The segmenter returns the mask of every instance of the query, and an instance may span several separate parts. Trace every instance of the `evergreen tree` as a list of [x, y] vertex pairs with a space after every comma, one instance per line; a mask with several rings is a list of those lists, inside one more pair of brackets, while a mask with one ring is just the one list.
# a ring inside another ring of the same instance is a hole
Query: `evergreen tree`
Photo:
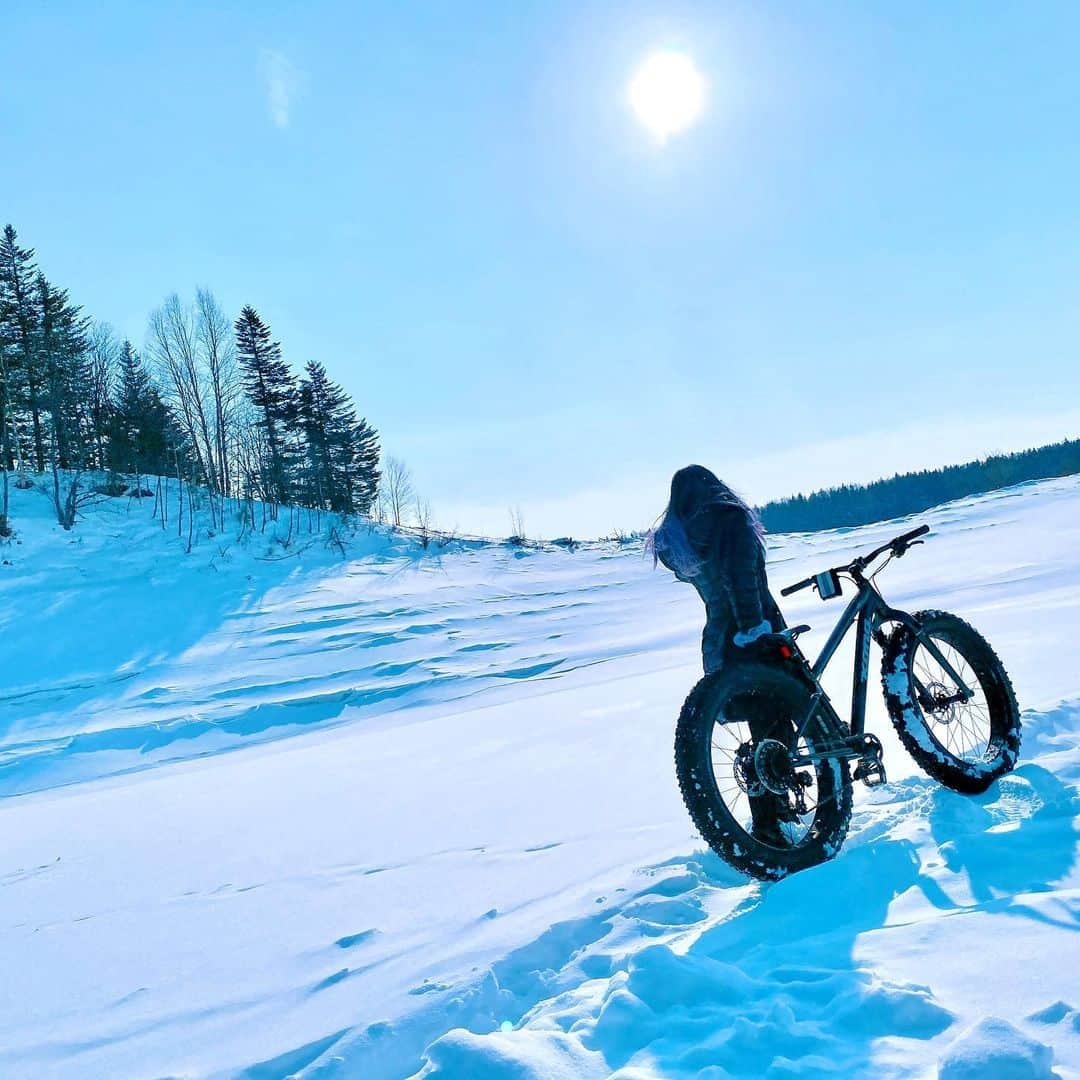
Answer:
[[123, 473], [147, 473], [163, 475], [169, 468], [168, 448], [180, 444], [179, 434], [168, 410], [150, 379], [140, 357], [128, 340], [121, 344], [117, 386], [111, 421], [107, 455], [109, 467]]
[[144, 403], [149, 390], [149, 381], [141, 360], [128, 339], [121, 344], [116, 396], [110, 429], [108, 460], [109, 467], [121, 472], [139, 472], [139, 457], [138, 448], [143, 422]]
[[[40, 272], [35, 286], [41, 318], [35, 357], [39, 365], [48, 419], [47, 428], [54, 506], [58, 523], [66, 530], [74, 526], [81, 493], [80, 475], [87, 462], [92, 439], [92, 431], [85, 390], [90, 380], [87, 350], [87, 333], [88, 321], [71, 301], [66, 291], [55, 287]], [[75, 470], [63, 484], [60, 479], [62, 469]]]
[[281, 356], [280, 344], [271, 340], [270, 329], [251, 306], [246, 306], [235, 323], [237, 356], [242, 369], [244, 388], [258, 412], [258, 424], [264, 434], [266, 460], [263, 480], [264, 494], [279, 503], [290, 503], [292, 494], [292, 467], [295, 457], [295, 440], [297, 421], [297, 395], [295, 379]]
[[347, 398], [340, 388], [331, 383], [323, 365], [310, 361], [300, 382], [299, 397], [299, 418], [306, 445], [306, 488], [312, 503], [323, 508], [334, 508], [336, 459], [339, 447], [338, 430], [338, 416], [343, 408], [347, 407]]
[[19, 378], [32, 362], [36, 320], [30, 284], [36, 275], [33, 250], [19, 247], [14, 227], [8, 224], [0, 238], [0, 468], [3, 472], [2, 502], [0, 506], [0, 536], [9, 535], [9, 474], [16, 464], [16, 446], [13, 432], [19, 400]]
[[92, 438], [92, 425], [89, 414], [87, 389], [90, 383], [87, 333], [88, 321], [71, 301], [67, 292], [53, 285], [40, 273], [36, 282], [41, 320], [37, 352], [48, 414], [50, 457], [53, 468], [85, 467]]
[[353, 458], [353, 469], [351, 483], [352, 507], [355, 512], [366, 515], [370, 513], [377, 497], [381, 474], [379, 466], [380, 456], [380, 447], [377, 431], [363, 418], [353, 426], [352, 436]]
[[367, 512], [373, 501], [378, 482], [378, 434], [363, 420], [357, 421], [355, 409], [346, 392], [330, 380], [323, 365], [310, 361], [300, 387], [300, 418], [307, 451], [308, 490], [317, 506], [344, 513]]
[[36, 286], [38, 272], [33, 260], [34, 250], [18, 246], [16, 230], [10, 224], [5, 227], [0, 242], [0, 317], [5, 325], [5, 337], [9, 340], [10, 414], [8, 420], [13, 430], [14, 450], [21, 460], [18, 425], [25, 419], [29, 419], [34, 463], [38, 472], [45, 469], [45, 435], [42, 416], [44, 409], [44, 380], [37, 348], [41, 325], [39, 298]]
[[[0, 465], [3, 471], [3, 488], [0, 506], [0, 535], [9, 534], [9, 474], [17, 462], [22, 463], [17, 427], [26, 399], [26, 386], [36, 387], [36, 365], [34, 349], [39, 322], [33, 287], [37, 273], [33, 250], [19, 246], [15, 229], [8, 223], [0, 237]], [[35, 421], [39, 423], [39, 416], [35, 412]], [[41, 456], [39, 470], [44, 464]]]
[[2, 322], [0, 322], [0, 472], [2, 472], [2, 493], [0, 493], [0, 538], [10, 536], [9, 516], [10, 508], [9, 474], [13, 464], [9, 432], [10, 397], [7, 352], [7, 342], [3, 334]]

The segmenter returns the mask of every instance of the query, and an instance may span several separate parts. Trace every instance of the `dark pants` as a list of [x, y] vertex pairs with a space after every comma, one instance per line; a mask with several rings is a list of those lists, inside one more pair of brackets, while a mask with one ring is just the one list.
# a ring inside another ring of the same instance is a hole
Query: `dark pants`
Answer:
[[[711, 620], [706, 623], [702, 640], [702, 649], [705, 672], [711, 674], [731, 664], [737, 664], [745, 660], [744, 651], [732, 644], [730, 626]], [[791, 730], [785, 718], [772, 715], [763, 715], [747, 703], [746, 714], [730, 718], [745, 723], [750, 727], [752, 745], [756, 748], [764, 739], [774, 739], [789, 745]], [[788, 806], [787, 797], [767, 792], [757, 796], [749, 796], [749, 800], [754, 833], [767, 835], [775, 832], [778, 821], [782, 819]]]

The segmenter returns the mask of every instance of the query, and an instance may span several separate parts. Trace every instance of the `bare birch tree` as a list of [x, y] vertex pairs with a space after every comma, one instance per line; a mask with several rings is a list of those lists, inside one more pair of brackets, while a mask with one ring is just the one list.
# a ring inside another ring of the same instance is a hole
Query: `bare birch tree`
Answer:
[[390, 456], [385, 459], [381, 485], [385, 493], [390, 520], [395, 527], [401, 526], [411, 504], [414, 494], [411, 472], [405, 462], [398, 458]]
[[197, 335], [206, 369], [212, 415], [214, 466], [219, 493], [227, 496], [232, 493], [230, 454], [237, 414], [243, 394], [241, 375], [237, 363], [231, 322], [225, 315], [212, 293], [205, 289], [199, 289], [196, 295]]
[[214, 485], [216, 473], [213, 467], [213, 439], [208, 414], [205, 381], [202, 376], [196, 320], [193, 311], [183, 305], [176, 294], [172, 294], [163, 305], [152, 313], [150, 323], [150, 354], [168, 401], [180, 423], [196, 465], [209, 484]]
[[89, 384], [87, 388], [87, 405], [94, 448], [94, 465], [98, 468], [104, 468], [109, 464], [106, 460], [106, 443], [113, 388], [120, 362], [122, 348], [111, 327], [106, 323], [96, 322], [91, 329], [88, 347], [88, 364]]
[[511, 526], [511, 531], [509, 539], [512, 543], [523, 543], [526, 538], [525, 530], [524, 517], [520, 507], [512, 507], [509, 511]]

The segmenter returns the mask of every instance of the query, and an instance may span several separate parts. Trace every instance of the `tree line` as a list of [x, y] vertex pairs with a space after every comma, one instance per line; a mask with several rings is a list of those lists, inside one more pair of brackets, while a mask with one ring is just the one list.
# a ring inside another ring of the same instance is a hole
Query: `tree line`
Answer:
[[[174, 477], [178, 486], [199, 487], [214, 527], [222, 526], [230, 499], [253, 526], [256, 503], [265, 521], [287, 508], [301, 507], [347, 514], [382, 513], [389, 496], [381, 492], [379, 435], [321, 363], [311, 360], [298, 377], [290, 367], [268, 325], [251, 305], [231, 321], [208, 290], [200, 289], [189, 304], [172, 294], [151, 316], [143, 352], [118, 337], [107, 324], [93, 320], [38, 268], [33, 250], [22, 245], [10, 223], [0, 238], [0, 536], [11, 535], [10, 484], [29, 488], [34, 473], [49, 476], [58, 523], [72, 529], [80, 505], [93, 491], [143, 493], [143, 477], [155, 477], [159, 499], [161, 478]], [[411, 488], [405, 466], [393, 461], [392, 516], [401, 525], [403, 487]]]
[[945, 502], [1029, 481], [1080, 473], [1080, 438], [1013, 453], [998, 454], [963, 464], [896, 475], [867, 484], [849, 484], [773, 501], [757, 508], [765, 527], [772, 532], [797, 532], [856, 526], [918, 513]]

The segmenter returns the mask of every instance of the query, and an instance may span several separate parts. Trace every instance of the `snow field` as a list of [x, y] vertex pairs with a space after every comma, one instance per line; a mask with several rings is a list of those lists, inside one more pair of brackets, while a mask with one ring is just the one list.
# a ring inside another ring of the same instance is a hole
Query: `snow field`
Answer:
[[[402, 539], [362, 533], [345, 559], [318, 543], [287, 559], [271, 543], [203, 545], [189, 558], [138, 509], [102, 508], [69, 537], [30, 501], [15, 510], [24, 543], [4, 549], [0, 577], [5, 653], [0, 670], [0, 924], [8, 974], [0, 987], [0, 1072], [17, 1076], [502, 1077], [945, 1076], [1080, 1077], [1077, 821], [1080, 778], [1080, 680], [1073, 657], [1080, 595], [1080, 483], [1070, 478], [995, 493], [925, 514], [935, 534], [880, 579], [890, 601], [909, 608], [944, 607], [972, 621], [1003, 657], [1027, 711], [1020, 769], [974, 800], [954, 795], [916, 773], [874, 709], [870, 725], [885, 738], [889, 786], [859, 795], [851, 836], [837, 860], [771, 887], [745, 881], [702, 848], [678, 799], [670, 754], [675, 715], [699, 671], [697, 598], [631, 550], [525, 551], [481, 547], [423, 559]], [[911, 524], [907, 521], [846, 532], [770, 539], [770, 574], [775, 587], [842, 560]], [[803, 595], [785, 613], [814, 625], [811, 652], [840, 612]], [[827, 683], [842, 703], [847, 695], [843, 655]]]

